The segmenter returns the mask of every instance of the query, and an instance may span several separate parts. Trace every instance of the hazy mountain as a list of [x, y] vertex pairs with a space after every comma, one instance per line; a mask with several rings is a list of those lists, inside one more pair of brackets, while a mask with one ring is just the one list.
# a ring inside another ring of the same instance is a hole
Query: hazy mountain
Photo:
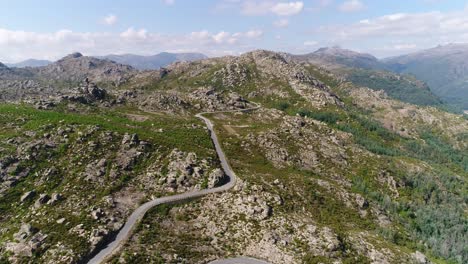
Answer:
[[29, 59], [24, 61], [16, 63], [12, 63], [6, 64], [7, 66], [11, 68], [15, 67], [18, 68], [31, 67], [35, 67], [46, 66], [52, 63], [51, 61], [45, 60], [44, 60]]
[[130, 54], [118, 55], [96, 56], [96, 58], [105, 59], [111, 60], [120, 63], [130, 65], [140, 70], [157, 69], [161, 68], [178, 61], [192, 61], [199, 60], [208, 58], [204, 54], [196, 53], [170, 53], [164, 52], [155, 55], [149, 56], [145, 56]]
[[442, 103], [440, 99], [432, 93], [427, 84], [411, 76], [405, 76], [386, 70], [386, 66], [375, 57], [369, 54], [334, 47], [332, 48], [322, 48], [312, 53], [301, 55], [289, 55], [293, 60], [304, 63], [308, 63], [328, 69], [344, 79], [353, 83], [356, 85], [370, 88], [374, 90], [383, 90], [391, 97], [409, 103], [421, 105], [438, 105]]
[[380, 62], [377, 58], [372, 55], [365, 53], [361, 53], [337, 47], [325, 47], [318, 50], [312, 53], [301, 55], [293, 55], [293, 58], [297, 59], [301, 61], [307, 61], [316, 64], [326, 65], [330, 66], [334, 66], [338, 65], [343, 66], [360, 68], [369, 69], [385, 69], [387, 66]]
[[393, 70], [400, 73], [409, 73], [414, 75], [418, 78], [427, 82], [433, 92], [448, 102], [459, 106], [468, 109], [468, 44], [450, 44], [410, 54], [392, 58], [385, 59], [384, 62]]

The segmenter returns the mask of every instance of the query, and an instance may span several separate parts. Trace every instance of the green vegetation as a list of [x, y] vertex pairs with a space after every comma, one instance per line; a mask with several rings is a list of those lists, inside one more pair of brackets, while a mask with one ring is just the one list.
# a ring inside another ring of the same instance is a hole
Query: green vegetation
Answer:
[[[90, 246], [87, 237], [81, 237], [69, 230], [81, 224], [83, 229], [89, 232], [97, 227], [101, 223], [91, 218], [90, 211], [97, 207], [106, 208], [107, 204], [103, 202], [104, 197], [121, 192], [126, 186], [149, 197], [148, 189], [140, 185], [138, 178], [151, 164], [159, 161], [158, 155], [166, 156], [175, 148], [185, 152], [194, 152], [214, 165], [217, 161], [210, 137], [204, 128], [192, 128], [193, 123], [200, 123], [199, 119], [176, 117], [145, 113], [129, 107], [117, 109], [103, 109], [80, 106], [69, 112], [67, 105], [61, 105], [53, 110], [38, 110], [26, 105], [0, 104], [0, 147], [2, 151], [0, 158], [2, 169], [14, 166], [6, 172], [12, 176], [17, 176], [18, 180], [9, 188], [0, 194], [0, 229], [9, 230], [0, 236], [0, 242], [13, 241], [12, 237], [22, 223], [30, 223], [47, 236], [45, 243], [52, 246], [59, 242], [72, 249], [76, 257], [88, 255]], [[140, 140], [147, 142], [142, 156], [138, 156], [131, 164], [131, 169], [123, 170], [117, 176], [111, 173], [117, 163], [116, 158], [121, 151], [122, 139], [125, 133], [138, 135]], [[95, 181], [86, 179], [85, 173], [87, 166], [105, 157], [108, 161], [106, 172]], [[36, 210], [41, 214], [31, 214], [35, 202], [40, 194], [51, 195], [58, 192], [64, 198], [53, 205], [45, 204]], [[35, 189], [37, 195], [32, 199], [21, 203], [20, 198], [24, 193]], [[33, 261], [41, 257], [49, 246], [35, 252]], [[65, 217], [65, 224], [59, 224], [55, 221]], [[143, 117], [139, 121], [130, 118], [137, 115]], [[15, 156], [21, 154], [20, 158], [9, 158]]]
[[348, 71], [348, 79], [356, 85], [370, 88], [376, 90], [383, 90], [391, 97], [406, 102], [419, 105], [441, 105], [441, 100], [433, 94], [425, 84], [410, 76], [401, 76], [386, 72], [361, 69], [353, 69]]

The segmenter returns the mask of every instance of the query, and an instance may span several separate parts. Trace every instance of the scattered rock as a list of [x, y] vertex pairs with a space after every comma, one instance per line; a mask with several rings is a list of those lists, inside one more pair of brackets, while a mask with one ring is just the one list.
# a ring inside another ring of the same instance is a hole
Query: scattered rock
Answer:
[[36, 191], [32, 190], [34, 191], [30, 191], [23, 194], [20, 199], [20, 202], [24, 202], [24, 201], [32, 199], [36, 194]]
[[36, 201], [34, 205], [35, 208], [39, 208], [40, 207], [44, 204], [45, 204], [50, 200], [50, 196], [46, 194], [41, 194], [37, 200]]

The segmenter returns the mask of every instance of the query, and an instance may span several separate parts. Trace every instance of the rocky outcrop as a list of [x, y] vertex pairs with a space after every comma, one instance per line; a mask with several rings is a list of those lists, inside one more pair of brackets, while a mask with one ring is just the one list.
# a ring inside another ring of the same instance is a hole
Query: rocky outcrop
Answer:
[[217, 111], [226, 110], [243, 109], [251, 107], [251, 104], [245, 99], [241, 96], [235, 92], [223, 93], [218, 92], [212, 87], [203, 87], [199, 88], [189, 95], [190, 100], [193, 102], [195, 108], [205, 111]]
[[12, 236], [15, 238], [16, 242], [10, 242], [6, 244], [5, 249], [13, 254], [12, 260], [13, 259], [24, 257], [31, 257], [34, 252], [39, 249], [47, 237], [48, 236], [43, 234], [29, 224], [22, 224], [20, 230]]

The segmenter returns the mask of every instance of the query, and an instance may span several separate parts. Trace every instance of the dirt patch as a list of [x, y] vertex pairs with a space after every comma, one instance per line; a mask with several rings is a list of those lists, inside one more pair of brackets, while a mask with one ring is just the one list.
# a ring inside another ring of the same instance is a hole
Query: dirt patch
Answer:
[[130, 120], [139, 122], [143, 122], [149, 119], [149, 117], [144, 115], [132, 114], [126, 114], [126, 115]]
[[234, 130], [232, 126], [228, 125], [223, 125], [223, 127], [229, 134], [234, 135], [238, 135], [236, 131]]

